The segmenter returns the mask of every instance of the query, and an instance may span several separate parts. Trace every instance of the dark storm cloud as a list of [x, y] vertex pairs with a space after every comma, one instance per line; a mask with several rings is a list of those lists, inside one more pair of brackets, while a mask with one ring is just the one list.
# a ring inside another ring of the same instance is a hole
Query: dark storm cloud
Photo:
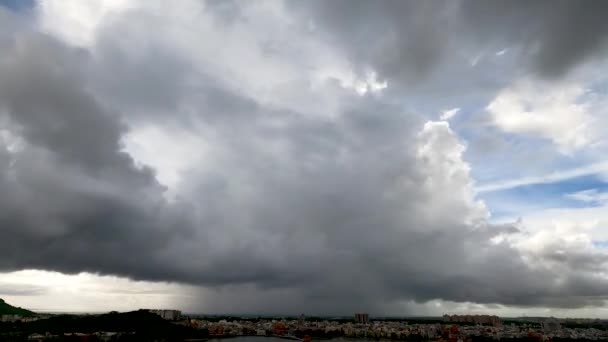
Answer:
[[127, 128], [118, 114], [106, 108], [90, 93], [81, 68], [89, 57], [85, 52], [70, 48], [44, 35], [27, 31], [11, 34], [7, 22], [3, 22], [7, 27], [0, 39], [4, 53], [0, 66], [0, 110], [4, 125], [17, 141], [17, 150], [10, 151], [3, 145], [0, 156], [0, 222], [3, 237], [0, 241], [0, 247], [8, 258], [3, 258], [0, 267], [5, 270], [28, 268], [49, 268], [70, 273], [85, 271], [119, 274], [160, 280], [168, 277], [184, 277], [180, 270], [168, 271], [158, 263], [164, 258], [154, 253], [171, 245], [172, 241], [189, 235], [192, 227], [179, 208], [168, 206], [162, 197], [163, 187], [156, 181], [153, 170], [145, 167], [136, 167], [131, 157], [122, 151], [121, 139]]
[[[591, 276], [593, 269], [584, 255], [563, 259], [541, 254], [556, 263], [558, 269], [528, 264], [521, 252], [505, 242], [493, 242], [496, 236], [517, 234], [515, 227], [488, 225], [484, 208], [472, 198], [469, 171], [460, 158], [462, 146], [445, 124], [423, 125], [424, 119], [373, 96], [358, 96], [329, 81], [322, 90], [335, 94], [341, 106], [339, 118], [260, 103], [198, 69], [184, 67], [185, 62], [156, 35], [154, 49], [130, 56], [128, 43], [120, 44], [122, 27], [144, 44], [152, 35], [139, 35], [147, 23], [116, 17], [111, 27], [102, 27], [95, 53], [74, 49], [38, 32], [2, 30], [0, 34], [0, 122], [13, 134], [17, 147], [0, 147], [0, 270], [36, 268], [72, 273], [86, 271], [149, 280], [175, 281], [207, 286], [219, 292], [246, 289], [243, 293], [224, 297], [222, 304], [236, 308], [246, 298], [245, 308], [271, 311], [279, 305], [290, 313], [303, 304], [336, 312], [381, 307], [407, 299], [422, 302], [433, 299], [521, 305], [575, 306], [603, 304], [607, 280]], [[383, 32], [392, 39], [381, 44], [398, 44], [396, 55], [382, 55], [381, 50], [369, 52], [370, 61], [380, 60], [386, 73], [396, 72], [398, 59], [414, 60], [414, 74], [430, 73], [443, 45], [442, 30], [431, 32], [431, 39], [416, 52], [418, 39], [426, 39], [425, 21], [414, 14], [437, 12], [444, 3], [393, 3], [397, 8], [359, 3], [339, 17], [340, 2], [327, 2], [340, 27], [368, 21], [371, 27], [358, 27], [354, 37]], [[176, 201], [167, 201], [152, 169], [136, 166], [131, 156], [123, 151], [122, 140], [133, 122], [157, 123], [175, 121], [204, 138], [208, 146], [203, 163], [186, 173]], [[414, 31], [414, 39], [402, 45], [399, 10], [412, 17], [404, 29]], [[279, 293], [280, 304], [250, 293]], [[172, 120], [158, 116], [170, 109]], [[157, 49], [168, 49], [162, 54], [147, 53]]]
[[458, 55], [464, 53], [473, 58], [481, 53], [492, 54], [507, 47], [516, 61], [531, 68], [546, 77], [560, 76], [576, 65], [593, 57], [599, 57], [606, 46], [608, 27], [603, 17], [608, 5], [600, 1], [581, 2], [569, 1], [501, 1], [410, 1], [390, 0], [373, 2], [340, 0], [341, 1], [326, 1], [288, 2], [289, 5], [332, 35], [334, 43], [347, 49], [354, 62], [363, 68], [370, 67], [380, 72], [382, 77], [407, 83], [418, 81], [442, 70], [442, 65], [458, 62]]
[[564, 1], [479, 1], [463, 2], [464, 19], [470, 23], [479, 36], [490, 31], [490, 35], [479, 39], [494, 39], [502, 36], [506, 38], [506, 43], [522, 48], [524, 57], [530, 58], [530, 64], [543, 75], [550, 77], [560, 76], [573, 67], [582, 62], [594, 57], [601, 57], [606, 47], [606, 40], [608, 36], [608, 26], [601, 13], [605, 13], [608, 9], [608, 5], [602, 1], [578, 2]]

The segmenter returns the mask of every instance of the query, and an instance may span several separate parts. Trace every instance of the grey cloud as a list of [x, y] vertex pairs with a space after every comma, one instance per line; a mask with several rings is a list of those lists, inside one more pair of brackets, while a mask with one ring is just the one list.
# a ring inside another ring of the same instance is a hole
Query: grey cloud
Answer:
[[21, 296], [42, 295], [46, 294], [49, 290], [43, 286], [29, 284], [9, 283], [0, 283], [0, 295], [7, 296]]
[[[187, 84], [194, 77], [188, 77], [196, 72], [187, 59], [180, 56], [162, 36], [158, 34], [157, 39], [149, 39], [149, 25], [163, 26], [162, 20], [156, 15], [134, 10], [125, 14], [109, 16], [95, 35], [96, 54], [86, 61], [88, 72], [95, 75], [95, 82], [90, 85], [104, 102], [123, 109], [128, 116], [149, 115], [177, 110], [181, 99], [188, 89]], [[120, 31], [113, 29], [119, 27]]]
[[[470, 58], [483, 54], [493, 55], [498, 50], [508, 48], [516, 66], [521, 63], [544, 77], [561, 76], [573, 67], [593, 57], [600, 57], [605, 48], [608, 26], [602, 18], [606, 6], [603, 2], [541, 1], [407, 1], [389, 0], [372, 2], [346, 1], [322, 1], [288, 2], [296, 11], [317, 23], [321, 30], [326, 30], [332, 34], [335, 42], [349, 51], [349, 56], [355, 56], [354, 62], [364, 68], [371, 67], [379, 71], [383, 77], [410, 85], [440, 71], [448, 65], [458, 64], [460, 69], [465, 70], [469, 67], [459, 59], [459, 54], [464, 53]], [[485, 73], [498, 75], [490, 68]]]
[[573, 250], [566, 250], [562, 249], [558, 246], [552, 246], [556, 249], [549, 250], [544, 253], [543, 258], [549, 260], [568, 265], [572, 269], [581, 270], [587, 270], [595, 272], [601, 272], [605, 267], [605, 265], [608, 261], [608, 256], [601, 254], [591, 254], [584, 252]]
[[[43, 34], [33, 32], [14, 35], [7, 32], [0, 40], [5, 55], [0, 63], [0, 109], [9, 129], [25, 141], [19, 150], [0, 149], [0, 270], [39, 268], [71, 273], [89, 271], [141, 279], [189, 283], [234, 294], [215, 304], [252, 310], [296, 310], [300, 307], [344, 313], [358, 308], [378, 310], [409, 300], [422, 302], [433, 299], [519, 305], [576, 306], [602, 304], [606, 280], [575, 272], [558, 273], [548, 268], [533, 268], [523, 260], [521, 253], [506, 243], [491, 243], [495, 235], [516, 233], [515, 227], [489, 225], [482, 216], [486, 211], [468, 197], [469, 175], [458, 156], [458, 142], [445, 125], [433, 127], [421, 136], [424, 119], [378, 97], [346, 94], [330, 81], [322, 89], [336, 94], [342, 109], [337, 118], [294, 111], [257, 102], [207, 75], [196, 74], [197, 84], [185, 82], [193, 75], [180, 69], [181, 59], [173, 54], [140, 59], [134, 72], [122, 48], [109, 41], [100, 43], [97, 56], [106, 56], [111, 62], [68, 47]], [[210, 146], [203, 163], [186, 172], [176, 202], [166, 201], [152, 169], [137, 167], [120, 143], [132, 123], [163, 124], [170, 120], [158, 114], [173, 108], [175, 120], [201, 136]], [[433, 55], [438, 46], [430, 45], [420, 56]], [[429, 3], [424, 11], [433, 11], [438, 3]], [[125, 23], [116, 18], [114, 30]], [[127, 84], [115, 93], [114, 85]], [[179, 110], [183, 105], [192, 110], [185, 113]], [[135, 120], [129, 110], [140, 111]], [[144, 87], [130, 95], [128, 89]], [[274, 293], [282, 301], [270, 301]], [[147, 99], [162, 94], [157, 102]], [[565, 260], [566, 271], [573, 265]]]
[[237, 1], [231, 0], [224, 1], [220, 0], [206, 0], [204, 3], [204, 9], [208, 12], [214, 17], [218, 18], [222, 22], [232, 23], [234, 21], [238, 19], [243, 19], [241, 10]]
[[578, 3], [567, 1], [561, 1], [556, 4], [552, 3], [547, 4], [550, 8], [543, 8], [536, 13], [546, 13], [549, 18], [544, 26], [539, 31], [539, 49], [534, 64], [543, 75], [552, 76], [560, 75], [570, 68], [590, 58], [602, 56], [605, 51], [608, 34], [608, 23], [603, 19], [603, 15], [608, 9], [608, 4], [601, 2]]
[[[40, 34], [24, 33], [5, 40], [5, 57], [0, 65], [0, 107], [11, 131], [25, 141], [17, 151], [9, 151], [3, 146], [0, 168], [0, 186], [3, 195], [0, 199], [0, 222], [4, 236], [0, 244], [7, 258], [0, 262], [2, 269], [47, 268], [49, 261], [54, 260], [56, 270], [72, 273], [87, 270], [133, 275], [146, 268], [147, 277], [159, 279], [163, 277], [157, 273], [157, 258], [148, 252], [167, 245], [173, 238], [187, 234], [188, 226], [182, 224], [181, 214], [164, 203], [162, 197], [163, 187], [157, 182], [151, 169], [136, 167], [130, 156], [122, 151], [121, 138], [126, 128], [117, 115], [105, 108], [86, 90], [86, 84], [77, 71], [82, 62], [82, 54]], [[144, 255], [124, 258], [124, 250], [140, 250]]]

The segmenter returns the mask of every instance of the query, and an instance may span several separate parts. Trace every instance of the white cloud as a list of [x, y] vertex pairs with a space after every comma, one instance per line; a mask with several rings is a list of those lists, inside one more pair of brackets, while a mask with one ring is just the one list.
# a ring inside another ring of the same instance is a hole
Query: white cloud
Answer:
[[481, 222], [489, 218], [489, 214], [483, 202], [476, 200], [470, 176], [470, 165], [463, 160], [462, 156], [466, 148], [450, 128], [449, 123], [444, 121], [430, 121], [424, 124], [423, 130], [419, 133], [420, 145], [418, 149], [418, 157], [426, 163], [422, 167], [430, 175], [429, 180], [425, 185], [430, 193], [448, 192], [451, 196], [439, 196], [426, 208], [431, 216], [438, 212], [448, 212], [465, 214], [464, 223], [473, 224]]
[[584, 202], [588, 202], [603, 203], [608, 202], [608, 192], [601, 192], [597, 189], [587, 189], [589, 190], [584, 190], [572, 193], [566, 194], [565, 196], [566, 198]]
[[443, 111], [440, 117], [440, 120], [445, 121], [447, 121], [454, 117], [455, 115], [459, 113], [460, 109], [461, 108], [451, 108], [453, 109], [445, 110]]
[[594, 127], [594, 117], [597, 113], [591, 114], [591, 109], [597, 109], [594, 97], [582, 86], [578, 84], [561, 82], [533, 82], [529, 80], [522, 80], [502, 90], [486, 108], [491, 115], [494, 125], [505, 132], [525, 135], [547, 139], [553, 142], [559, 149], [563, 153], [569, 154], [576, 150], [587, 146], [595, 142], [598, 137]]
[[543, 231], [555, 231], [557, 226], [561, 229], [558, 234], [570, 231], [582, 231], [589, 235], [592, 240], [608, 240], [608, 232], [605, 228], [608, 224], [608, 207], [604, 205], [593, 207], [571, 208], [551, 208], [529, 213], [522, 217], [522, 221], [527, 230], [535, 233]]
[[124, 139], [124, 147], [126, 152], [133, 156], [136, 161], [142, 165], [148, 165], [155, 169], [157, 178], [160, 183], [168, 187], [168, 193], [166, 194], [170, 199], [175, 194], [174, 192], [180, 184], [183, 172], [201, 163], [204, 159], [207, 149], [206, 143], [202, 137], [195, 135], [188, 131], [181, 129], [148, 125], [149, 126], [141, 125], [132, 129]]
[[[88, 312], [127, 311], [142, 308], [174, 308], [179, 309], [188, 307], [187, 303], [193, 301], [196, 294], [192, 286], [158, 282], [135, 281], [124, 278], [112, 276], [103, 276], [90, 273], [82, 273], [71, 275], [54, 272], [38, 270], [24, 270], [12, 272], [0, 273], [0, 298], [2, 298], [11, 304], [42, 312]], [[17, 288], [25, 284], [37, 285], [35, 293], [10, 294], [1, 292], [1, 288]]]
[[608, 278], [608, 273], [602, 270], [604, 266], [608, 261], [608, 251], [597, 246], [594, 242], [606, 240], [608, 236], [603, 228], [608, 223], [607, 206], [593, 208], [565, 208], [549, 209], [529, 214], [523, 217], [521, 221], [522, 233], [511, 235], [507, 237], [512, 245], [520, 251], [529, 264], [535, 267], [544, 267], [562, 274], [575, 271], [593, 271], [593, 276], [604, 279]]
[[104, 17], [109, 16], [113, 13], [124, 11], [130, 8], [134, 3], [128, 0], [90, 0], [86, 1], [70, 0], [57, 1], [55, 0], [42, 0], [37, 3], [38, 9], [39, 19], [42, 29], [61, 38], [67, 42], [77, 46], [90, 46], [94, 41], [97, 27], [101, 24]]
[[471, 67], [474, 67], [484, 58], [485, 54], [486, 53], [480, 53], [470, 58], [469, 63]]
[[14, 133], [13, 130], [6, 128], [2, 128], [0, 125], [0, 147], [4, 147], [9, 153], [13, 153], [22, 149], [24, 142], [22, 138]]

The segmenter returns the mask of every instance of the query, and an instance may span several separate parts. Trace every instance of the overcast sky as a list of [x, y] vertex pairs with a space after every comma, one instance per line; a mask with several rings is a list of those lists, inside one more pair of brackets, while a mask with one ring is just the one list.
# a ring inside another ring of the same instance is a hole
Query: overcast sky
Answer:
[[167, 308], [210, 313], [347, 314], [362, 310], [373, 315], [436, 315], [451, 313], [608, 317], [608, 160], [608, 115], [608, 26], [606, 1], [405, 1], [60, 0], [0, 1], [0, 297], [13, 304], [38, 310], [97, 311]]

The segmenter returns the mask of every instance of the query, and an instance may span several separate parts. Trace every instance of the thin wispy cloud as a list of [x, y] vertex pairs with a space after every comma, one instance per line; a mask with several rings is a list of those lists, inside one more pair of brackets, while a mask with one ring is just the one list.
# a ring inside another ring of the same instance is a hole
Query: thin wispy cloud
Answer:
[[601, 162], [570, 169], [557, 171], [544, 175], [518, 178], [506, 180], [501, 180], [494, 182], [479, 185], [475, 187], [475, 191], [478, 193], [506, 190], [521, 187], [539, 184], [547, 184], [560, 182], [580, 177], [605, 174], [608, 170], [608, 162]]

